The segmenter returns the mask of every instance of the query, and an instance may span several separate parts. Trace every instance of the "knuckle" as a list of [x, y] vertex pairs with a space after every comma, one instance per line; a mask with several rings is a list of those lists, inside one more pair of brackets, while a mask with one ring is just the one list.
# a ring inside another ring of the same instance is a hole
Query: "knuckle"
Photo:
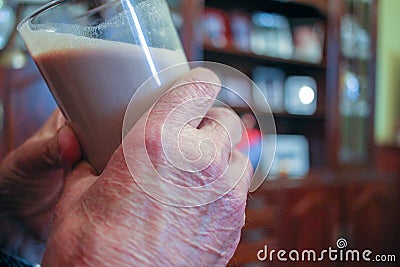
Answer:
[[145, 140], [146, 146], [155, 147], [159, 147], [161, 143], [161, 129], [159, 125], [155, 122], [152, 122], [148, 121], [150, 122], [146, 124], [145, 131]]
[[[214, 140], [214, 143], [216, 143], [216, 146], [213, 146], [208, 152], [204, 153], [202, 158], [204, 162], [204, 163], [208, 163], [208, 167], [204, 170], [205, 174], [216, 179], [224, 174], [228, 167], [230, 154], [230, 151], [226, 142], [219, 141], [219, 142]], [[215, 151], [211, 151], [212, 148]]]
[[231, 135], [225, 131], [221, 132], [220, 133], [220, 139], [219, 137], [220, 144], [220, 148], [222, 153], [227, 154], [227, 153], [230, 154], [233, 148], [233, 143]]
[[222, 159], [221, 157], [217, 155], [203, 172], [204, 172], [204, 175], [208, 177], [213, 180], [214, 180], [222, 176], [226, 168], [226, 164], [224, 164]]
[[235, 162], [231, 163], [236, 165], [237, 169], [234, 175], [237, 175], [237, 179], [238, 181], [231, 191], [226, 195], [226, 200], [232, 202], [232, 205], [235, 205], [237, 209], [244, 209], [246, 203], [248, 192], [250, 182], [252, 175], [252, 170], [251, 165], [247, 157], [241, 153], [235, 150], [234, 152]]
[[240, 208], [244, 208], [245, 204], [247, 200], [248, 191], [242, 186], [240, 186], [240, 181], [239, 184], [234, 187], [228, 194], [227, 197], [232, 203], [236, 204], [236, 207]]
[[[195, 72], [193, 75], [184, 78], [179, 84], [176, 88], [181, 89], [185, 91], [186, 95], [185, 100], [187, 97], [192, 98], [199, 98], [199, 97], [203, 98], [210, 97], [214, 98], [215, 94], [219, 91], [220, 86], [218, 80], [219, 79], [212, 79], [216, 81], [210, 81], [210, 79], [206, 79], [202, 77], [204, 75], [197, 75]], [[216, 75], [209, 71], [209, 72], [214, 76]], [[179, 89], [175, 91], [180, 91]]]
[[234, 187], [227, 195], [223, 197], [223, 201], [225, 206], [229, 207], [228, 214], [234, 215], [236, 219], [234, 220], [242, 222], [241, 223], [241, 225], [243, 225], [245, 221], [245, 219], [244, 215], [246, 206], [247, 198], [247, 191], [238, 190], [238, 188]]
[[251, 179], [253, 175], [253, 168], [248, 157], [240, 152], [235, 150], [235, 152], [240, 159], [240, 165], [243, 166], [243, 171], [241, 179], [241, 182], [238, 183], [237, 187], [240, 187], [240, 190], [247, 192], [249, 190]]
[[213, 108], [213, 112], [217, 113], [222, 117], [229, 119], [229, 121], [233, 123], [234, 126], [239, 126], [241, 125], [239, 116], [232, 110], [228, 108], [224, 107], [215, 107], [217, 108]]
[[227, 108], [223, 107], [218, 107], [216, 108], [212, 108], [207, 114], [207, 118], [212, 121], [211, 125], [214, 125], [214, 130], [222, 137], [224, 142], [231, 147], [241, 139], [242, 135], [242, 126], [241, 121], [237, 114], [233, 111]]

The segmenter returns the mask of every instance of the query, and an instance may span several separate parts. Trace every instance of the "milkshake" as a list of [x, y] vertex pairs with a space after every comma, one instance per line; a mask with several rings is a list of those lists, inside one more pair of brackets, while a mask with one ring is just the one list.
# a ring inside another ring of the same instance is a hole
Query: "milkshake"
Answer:
[[[87, 159], [99, 173], [103, 170], [110, 157], [122, 140], [122, 126], [125, 134], [165, 91], [172, 82], [189, 70], [179, 37], [173, 24], [167, 2], [163, 0], [110, 0], [100, 1], [58, 0], [47, 4], [22, 21], [18, 26], [18, 30], [23, 38], [28, 49], [49, 87], [58, 105], [76, 133]], [[123, 125], [125, 112], [133, 95], [135, 95], [131, 104], [136, 114], [131, 114], [133, 109], [129, 110], [129, 123]], [[155, 77], [145, 88], [137, 93], [138, 88], [150, 77]], [[181, 66], [161, 75], [159, 72], [177, 64]]]
[[[102, 171], [110, 157], [121, 142], [123, 118], [128, 104], [133, 95], [143, 82], [158, 71], [168, 67], [187, 62], [182, 49], [174, 50], [146, 47], [121, 42], [104, 40], [66, 34], [44, 31], [35, 31], [35, 38], [48, 41], [39, 48], [31, 52], [32, 56], [51, 90], [56, 101], [77, 135], [88, 161], [93, 165], [98, 172]], [[152, 88], [146, 88], [146, 92], [141, 92], [142, 101], [136, 102], [135, 111], [138, 118], [168, 89], [168, 85], [189, 70], [188, 65], [184, 64], [176, 68], [160, 81]]]

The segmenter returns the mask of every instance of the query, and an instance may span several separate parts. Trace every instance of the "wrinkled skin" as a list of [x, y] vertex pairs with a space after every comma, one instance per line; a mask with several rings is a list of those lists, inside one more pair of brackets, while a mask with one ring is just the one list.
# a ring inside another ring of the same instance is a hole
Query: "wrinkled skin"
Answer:
[[[244, 211], [251, 174], [251, 169], [247, 158], [230, 147], [227, 137], [212, 120], [192, 121], [182, 132], [182, 153], [186, 155], [199, 154], [197, 142], [201, 142], [204, 135], [219, 141], [214, 146], [201, 146], [201, 152], [205, 155], [216, 153], [215, 161], [207, 168], [197, 173], [188, 174], [169, 166], [162, 152], [161, 139], [162, 123], [169, 112], [178, 104], [192, 98], [203, 97], [215, 98], [219, 90], [216, 86], [190, 84], [179, 90], [170, 92], [152, 110], [137, 123], [124, 140], [129, 152], [124, 155], [122, 147], [118, 148], [100, 176], [95, 176], [92, 166], [82, 160], [65, 180], [62, 195], [55, 208], [49, 208], [54, 217], [43, 261], [43, 266], [140, 266], [147, 265], [170, 266], [224, 266], [232, 256], [240, 237], [240, 231], [244, 223]], [[181, 185], [196, 186], [213, 181], [213, 173], [220, 175], [224, 169], [228, 169], [225, 175], [238, 175], [241, 179], [229, 193], [209, 204], [190, 208], [175, 207], [161, 202], [143, 192], [129, 171], [140, 173], [156, 184], [158, 179], [150, 168], [142, 162], [143, 152], [139, 147], [144, 143], [155, 169], [162, 170], [164, 178]], [[206, 115], [222, 121], [235, 145], [241, 138], [239, 118], [228, 110], [211, 108], [212, 101], [204, 101], [193, 107], [191, 114], [183, 113], [174, 119], [184, 120]], [[218, 82], [218, 79], [212, 72], [202, 69], [197, 69], [190, 72], [183, 80], [188, 81], [205, 81]], [[52, 194], [57, 195], [61, 191], [57, 188]], [[125, 155], [129, 163], [129, 170], [126, 164]]]

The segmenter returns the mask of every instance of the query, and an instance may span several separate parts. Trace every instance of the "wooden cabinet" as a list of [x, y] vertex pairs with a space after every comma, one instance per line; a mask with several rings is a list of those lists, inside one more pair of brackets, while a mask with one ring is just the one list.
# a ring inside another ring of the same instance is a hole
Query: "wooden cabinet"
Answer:
[[[222, 20], [214, 25], [224, 28], [223, 17], [225, 14], [225, 25], [231, 26], [234, 14], [241, 12], [253, 18], [252, 24], [253, 31], [250, 39], [254, 39], [257, 15], [261, 12], [267, 14], [262, 22], [266, 24], [270, 32], [274, 22], [269, 16], [273, 14], [279, 14], [286, 18], [292, 28], [293, 43], [297, 43], [294, 30], [301, 22], [311, 28], [317, 25], [323, 25], [322, 61], [309, 62], [299, 59], [294, 52], [292, 57], [267, 55], [251, 50], [237, 49], [230, 40], [223, 44], [205, 40], [203, 52], [205, 60], [216, 61], [235, 67], [250, 77], [253, 77], [254, 69], [259, 66], [279, 68], [285, 73], [286, 78], [294, 75], [309, 76], [315, 79], [317, 84], [317, 110], [313, 115], [294, 116], [285, 111], [274, 112], [277, 134], [298, 134], [303, 135], [308, 139], [310, 146], [310, 156], [311, 168], [370, 167], [374, 158], [373, 125], [375, 81], [377, 1], [360, 1], [356, 0], [344, 1], [325, 0], [313, 1], [237, 1], [228, 3], [214, 0], [209, 0], [205, 2], [206, 8], [211, 8], [213, 12], [222, 12], [216, 14], [214, 20]], [[225, 35], [224, 39], [234, 39], [232, 30], [219, 31]], [[271, 104], [274, 96], [267, 94], [267, 98]], [[276, 37], [276, 46], [283, 46]], [[218, 34], [217, 29], [211, 33]], [[283, 33], [274, 33], [278, 35]]]
[[361, 249], [370, 249], [377, 252], [383, 253], [387, 253], [394, 248], [397, 242], [396, 231], [398, 224], [398, 206], [399, 202], [395, 180], [389, 181], [385, 183], [373, 181], [371, 182], [354, 184], [349, 186], [346, 191], [346, 217], [348, 224], [347, 230], [350, 244]]
[[6, 145], [6, 137], [5, 114], [5, 102], [6, 98], [5, 89], [5, 73], [0, 71], [0, 160], [2, 159], [7, 152]]
[[204, 0], [167, 0], [171, 11], [173, 20], [181, 38], [183, 47], [185, 51], [188, 61], [201, 60], [202, 35], [201, 20], [204, 4]]
[[334, 167], [352, 167], [356, 166], [367, 168], [374, 164], [374, 141], [373, 137], [374, 117], [375, 85], [377, 13], [377, 0], [365, 1], [352, 0], [350, 1], [329, 1], [328, 14], [330, 18], [328, 23], [327, 66], [329, 70], [327, 78], [328, 100], [328, 108], [330, 112], [327, 135], [330, 141], [327, 145], [330, 151], [329, 158], [330, 165]]
[[[300, 251], [313, 249], [318, 253], [327, 248], [337, 249], [337, 240], [341, 238], [346, 240], [348, 249], [370, 250], [375, 254], [392, 254], [398, 256], [399, 247], [398, 243], [399, 233], [398, 229], [400, 209], [398, 191], [400, 183], [397, 177], [387, 173], [377, 172], [353, 171], [355, 172], [330, 172], [314, 173], [306, 180], [298, 181], [283, 179], [267, 182], [259, 190], [249, 196], [247, 211], [246, 225], [242, 231], [242, 238], [238, 248], [230, 263], [231, 266], [311, 266], [365, 266], [371, 266], [364, 262], [348, 262], [330, 261], [326, 256], [323, 262], [279, 262], [275, 253], [274, 260], [262, 262], [257, 259], [257, 253], [267, 245], [269, 251], [282, 249], [288, 252], [293, 249]], [[392, 262], [383, 266], [397, 266]]]
[[[262, 67], [273, 68], [284, 73], [285, 79], [291, 76], [306, 76], [315, 79], [316, 83], [316, 98], [317, 107], [315, 113], [308, 115], [294, 115], [280, 108], [282, 110], [274, 113], [276, 128], [278, 134], [293, 134], [302, 135], [306, 137], [309, 143], [310, 155], [310, 164], [312, 168], [322, 168], [328, 166], [328, 155], [332, 153], [326, 145], [329, 142], [327, 138], [328, 119], [330, 113], [327, 107], [327, 73], [325, 53], [322, 53], [322, 60], [314, 63], [296, 58], [294, 53], [290, 58], [269, 55], [267, 51], [263, 54], [254, 52], [250, 49], [239, 49], [229, 41], [224, 45], [214, 44], [206, 38], [203, 50], [203, 59], [207, 61], [214, 61], [226, 64], [239, 70], [252, 79], [257, 67]], [[313, 27], [313, 23], [317, 22], [321, 24], [325, 33], [328, 20], [324, 13], [313, 6], [300, 4], [292, 1], [287, 2], [275, 1], [241, 1], [231, 2], [211, 1], [205, 1], [205, 7], [222, 14], [229, 20], [237, 13], [246, 14], [250, 20], [252, 15], [260, 13], [266, 15], [265, 19], [268, 20], [268, 14], [279, 14], [287, 19], [292, 26], [299, 21], [307, 21], [309, 28]], [[232, 30], [226, 30], [226, 35], [225, 39], [233, 39], [232, 34]], [[323, 4], [326, 9], [327, 2], [321, 1], [316, 1]], [[247, 109], [240, 109], [237, 113], [244, 113]], [[284, 87], [283, 80], [281, 90], [283, 95]], [[325, 48], [325, 42], [322, 42], [322, 48]], [[267, 92], [267, 100], [270, 101], [269, 96]], [[326, 40], [326, 33], [322, 39]], [[214, 27], [220, 25], [216, 23]], [[282, 105], [285, 100], [281, 100]], [[278, 35], [284, 33], [275, 33]]]
[[339, 196], [337, 190], [328, 186], [319, 186], [315, 188], [304, 188], [288, 190], [287, 195], [288, 200], [287, 205], [286, 215], [282, 214], [286, 221], [287, 219], [285, 235], [281, 235], [287, 243], [285, 247], [302, 249], [313, 248], [320, 250], [330, 246], [335, 240], [337, 230], [339, 226], [339, 205], [338, 201]]

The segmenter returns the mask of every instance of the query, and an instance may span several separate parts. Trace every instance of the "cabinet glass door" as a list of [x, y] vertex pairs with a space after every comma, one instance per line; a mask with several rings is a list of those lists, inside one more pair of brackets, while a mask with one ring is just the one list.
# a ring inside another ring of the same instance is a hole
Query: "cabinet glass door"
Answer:
[[339, 161], [344, 164], [362, 164], [367, 163], [370, 156], [371, 143], [373, 108], [373, 95], [375, 79], [375, 52], [373, 48], [375, 25], [372, 18], [374, 18], [374, 8], [372, 0], [350, 0], [345, 1], [344, 10], [340, 23], [340, 57], [341, 57], [339, 69], [340, 73], [339, 94], [339, 130], [340, 136]]

